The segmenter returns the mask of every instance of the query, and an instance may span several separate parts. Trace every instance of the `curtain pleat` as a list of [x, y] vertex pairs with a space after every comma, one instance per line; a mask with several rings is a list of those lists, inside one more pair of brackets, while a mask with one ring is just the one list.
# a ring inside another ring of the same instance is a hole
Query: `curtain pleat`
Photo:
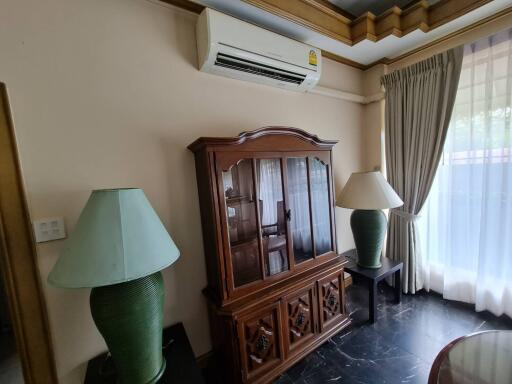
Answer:
[[385, 134], [386, 166], [389, 183], [404, 201], [404, 205], [400, 209], [409, 215], [394, 215], [392, 210], [389, 220], [389, 228], [386, 252], [388, 257], [404, 262], [403, 280], [402, 284], [404, 293], [415, 293], [423, 284], [420, 273], [422, 261], [419, 252], [416, 219], [427, 197], [439, 163], [455, 99], [461, 68], [463, 48], [458, 47], [382, 77], [381, 82], [386, 91], [385, 102]]

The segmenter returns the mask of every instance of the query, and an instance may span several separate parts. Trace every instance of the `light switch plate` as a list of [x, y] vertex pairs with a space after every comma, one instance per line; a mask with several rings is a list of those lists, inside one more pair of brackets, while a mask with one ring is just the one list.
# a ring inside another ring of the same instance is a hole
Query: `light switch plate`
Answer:
[[64, 220], [62, 217], [58, 217], [54, 218], [47, 218], [36, 220], [33, 223], [35, 238], [36, 242], [44, 242], [54, 240], [62, 239], [66, 237], [66, 233], [65, 229]]

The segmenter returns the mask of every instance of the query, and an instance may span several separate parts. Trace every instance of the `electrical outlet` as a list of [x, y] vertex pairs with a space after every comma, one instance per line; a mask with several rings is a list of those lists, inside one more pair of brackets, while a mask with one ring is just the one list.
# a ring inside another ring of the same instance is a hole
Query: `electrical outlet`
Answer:
[[64, 220], [61, 216], [57, 218], [47, 218], [36, 220], [33, 223], [35, 238], [36, 242], [43, 242], [55, 240], [62, 239], [66, 237], [66, 233], [65, 229]]

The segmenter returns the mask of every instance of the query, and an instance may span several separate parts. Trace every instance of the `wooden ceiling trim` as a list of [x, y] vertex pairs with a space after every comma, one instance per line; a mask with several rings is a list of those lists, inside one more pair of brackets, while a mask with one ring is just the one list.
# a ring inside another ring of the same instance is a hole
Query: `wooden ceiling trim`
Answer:
[[349, 59], [332, 53], [327, 51], [322, 50], [322, 56], [329, 59], [337, 62], [343, 64], [359, 69], [364, 70], [368, 68], [367, 65], [362, 64]]
[[420, 30], [426, 33], [475, 9], [493, 0], [442, 0], [435, 4], [430, 6], [426, 0], [418, 0], [404, 9], [394, 6], [377, 16], [370, 12], [367, 12], [355, 19], [348, 17], [346, 13], [342, 14], [340, 10], [326, 4], [326, 0], [241, 0], [247, 3], [337, 40], [351, 46], [363, 40], [378, 41], [390, 35], [401, 37], [415, 30]]
[[200, 14], [205, 7], [202, 5], [194, 2], [190, 0], [161, 0], [162, 2], [170, 4], [175, 6], [192, 12], [198, 14]]
[[453, 0], [449, 1], [443, 0], [432, 5], [429, 10], [429, 23], [430, 29], [433, 29], [468, 13], [492, 1], [493, 0]]
[[393, 7], [379, 17], [377, 22], [375, 26], [375, 30], [376, 34], [380, 39], [389, 35], [401, 36], [401, 27], [402, 23], [401, 19], [402, 15], [402, 10], [398, 7]]
[[379, 64], [383, 64], [388, 65], [396, 63], [416, 54], [424, 50], [444, 43], [459, 36], [472, 31], [484, 25], [495, 22], [504, 17], [512, 16], [512, 7], [509, 7], [499, 12], [471, 24], [459, 30], [453, 32], [421, 46], [391, 59], [386, 57], [365, 66], [365, 70]]
[[[413, 31], [418, 29], [426, 33], [432, 28], [429, 25], [429, 4], [425, 1], [421, 1], [408, 8], [404, 11], [402, 13], [400, 29], [401, 29], [401, 37]], [[459, 1], [457, 0], [450, 0], [453, 1]]]
[[377, 36], [375, 18], [376, 18], [373, 14], [369, 13], [365, 13], [365, 14], [354, 20], [351, 25], [352, 39], [352, 44], [356, 43], [363, 40], [377, 41]]
[[356, 16], [345, 10], [333, 4], [327, 0], [309, 0], [309, 1], [318, 3], [323, 6], [329, 8], [339, 14], [343, 15], [350, 20], [352, 20], [356, 19]]
[[286, 19], [346, 44], [351, 45], [351, 33], [350, 26], [351, 20], [343, 15], [336, 12], [323, 4], [313, 0], [241, 0], [245, 2], [280, 17]]
[[[295, 0], [298, 2], [302, 2], [311, 5], [312, 7], [332, 16], [338, 19], [342, 22], [346, 24], [350, 24], [350, 23], [355, 17], [342, 9], [330, 3], [326, 0]], [[286, 4], [289, 4], [290, 0], [282, 0], [280, 1]]]
[[[167, 3], [192, 12], [198, 14], [200, 14], [205, 7], [199, 4], [195, 3], [190, 0], [161, 0], [162, 2]], [[365, 65], [335, 54], [322, 50], [322, 56], [339, 63], [347, 65], [361, 70], [366, 69]]]
[[[421, 21], [415, 24], [411, 15], [410, 25], [405, 24], [406, 33], [418, 28], [425, 32], [439, 26], [487, 3], [493, 0], [442, 0], [428, 8], [428, 23], [425, 22], [425, 16], [423, 15]], [[445, 36], [391, 59], [384, 57], [369, 64], [362, 64], [344, 57], [322, 50], [322, 55], [329, 59], [358, 69], [365, 70], [379, 64], [391, 65], [423, 50], [442, 43], [502, 17], [512, 14], [512, 6]], [[377, 40], [392, 34], [399, 37], [404, 25], [403, 12], [413, 12], [413, 8], [418, 6], [424, 8], [423, 1], [414, 1], [403, 11], [397, 7], [393, 7], [379, 16], [373, 31], [370, 25], [360, 26], [359, 35], [367, 34], [372, 40], [372, 35], [377, 36]], [[164, 2], [187, 10], [199, 14], [205, 7], [190, 0], [160, 0]], [[454, 12], [457, 16], [448, 13], [450, 19], [440, 17], [445, 16], [445, 12]], [[302, 0], [320, 4], [324, 0]], [[287, 4], [288, 0], [283, 0]], [[346, 14], [344, 17], [350, 18]], [[356, 18], [351, 22], [356, 22]], [[337, 8], [333, 6], [332, 10]], [[247, 2], [250, 0], [242, 0]]]

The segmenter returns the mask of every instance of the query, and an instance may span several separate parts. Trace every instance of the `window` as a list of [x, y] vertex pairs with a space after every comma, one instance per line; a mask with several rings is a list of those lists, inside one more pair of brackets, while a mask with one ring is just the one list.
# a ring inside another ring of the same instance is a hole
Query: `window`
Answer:
[[466, 46], [456, 100], [440, 164], [431, 190], [418, 222], [422, 260], [422, 272], [426, 287], [442, 293], [445, 298], [475, 303], [477, 310], [487, 309], [498, 315], [505, 313], [512, 317], [512, 82], [512, 29]]

